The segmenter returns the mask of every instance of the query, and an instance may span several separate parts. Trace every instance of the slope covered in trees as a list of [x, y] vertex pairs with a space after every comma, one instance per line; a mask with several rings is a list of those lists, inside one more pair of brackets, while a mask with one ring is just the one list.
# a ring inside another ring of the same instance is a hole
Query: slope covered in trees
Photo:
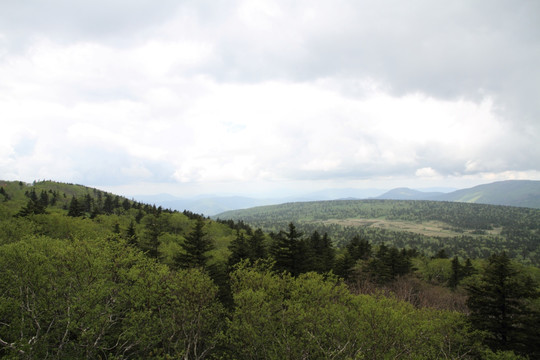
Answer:
[[91, 358], [116, 359], [148, 358], [217, 359], [376, 359], [386, 358], [413, 359], [459, 358], [464, 359], [512, 359], [521, 354], [539, 357], [538, 348], [523, 346], [524, 342], [540, 343], [538, 334], [533, 331], [539, 305], [536, 301], [540, 271], [508, 260], [503, 277], [508, 284], [526, 284], [532, 291], [513, 294], [511, 300], [528, 318], [515, 318], [512, 327], [526, 330], [529, 337], [500, 347], [490, 341], [499, 335], [495, 322], [487, 326], [468, 314], [467, 297], [473, 314], [484, 314], [492, 300], [474, 289], [493, 289], [498, 268], [489, 260], [449, 259], [443, 248], [434, 257], [424, 256], [413, 249], [373, 243], [357, 234], [339, 250], [329, 233], [302, 230], [291, 222], [269, 234], [240, 221], [213, 221], [189, 212], [180, 213], [137, 202], [83, 186], [48, 182], [34, 183], [0, 182], [0, 277], [0, 357], [27, 359], [43, 358], [64, 359]]
[[488, 257], [492, 252], [505, 251], [512, 257], [529, 264], [540, 265], [540, 210], [536, 209], [476, 204], [426, 201], [370, 200], [342, 200], [298, 203], [291, 203], [226, 212], [215, 216], [215, 218], [241, 220], [253, 226], [272, 231], [286, 227], [289, 222], [294, 222], [301, 231], [327, 233], [332, 237], [338, 246], [342, 246], [350, 241], [354, 236], [359, 235], [376, 244], [389, 243], [399, 247], [412, 247], [432, 255], [442, 248], [446, 248], [449, 253], [464, 257]]

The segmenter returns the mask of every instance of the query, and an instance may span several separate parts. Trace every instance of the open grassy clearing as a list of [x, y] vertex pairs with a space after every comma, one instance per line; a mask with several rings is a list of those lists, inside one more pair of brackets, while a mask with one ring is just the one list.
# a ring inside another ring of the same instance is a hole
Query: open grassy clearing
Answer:
[[[351, 218], [347, 219], [329, 219], [321, 222], [326, 225], [335, 224], [342, 226], [363, 227], [380, 228], [395, 231], [406, 231], [434, 237], [452, 237], [466, 234], [473, 236], [480, 236], [472, 230], [464, 230], [455, 228], [441, 221], [435, 221], [413, 222], [398, 220], [377, 219], [355, 218]], [[496, 228], [492, 230], [486, 231], [486, 234], [495, 235], [499, 235], [502, 229], [503, 228]]]

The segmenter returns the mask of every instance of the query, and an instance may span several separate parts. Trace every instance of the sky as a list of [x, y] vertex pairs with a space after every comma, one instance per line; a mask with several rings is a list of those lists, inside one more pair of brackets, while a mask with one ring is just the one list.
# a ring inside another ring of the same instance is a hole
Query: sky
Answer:
[[0, 5], [0, 179], [27, 181], [50, 179], [96, 187], [124, 195], [168, 193], [179, 196], [206, 194], [230, 194], [256, 196], [285, 195], [331, 188], [455, 187], [459, 188], [508, 179], [540, 179], [540, 2], [533, 0], [508, 1], [358, 0], [227, 0], [91, 0], [1, 0]]

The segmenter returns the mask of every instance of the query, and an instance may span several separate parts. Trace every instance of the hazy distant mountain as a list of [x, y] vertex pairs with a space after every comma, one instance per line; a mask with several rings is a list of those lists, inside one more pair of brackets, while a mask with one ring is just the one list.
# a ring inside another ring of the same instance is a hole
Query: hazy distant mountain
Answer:
[[407, 188], [398, 188], [389, 191], [376, 198], [379, 199], [410, 200], [427, 200], [448, 201], [503, 205], [526, 207], [536, 208], [540, 208], [540, 181], [522, 180], [509, 180], [476, 186], [471, 188], [457, 190], [449, 193], [431, 192], [424, 192]]
[[301, 197], [309, 201], [329, 200], [344, 199], [365, 199], [373, 197], [378, 195], [384, 192], [386, 190], [369, 188], [370, 189], [362, 189], [345, 188], [341, 189], [327, 189], [307, 194]]
[[540, 208], [540, 181], [503, 181], [450, 192], [451, 188], [434, 188], [423, 191], [406, 188], [397, 188], [384, 193], [384, 190], [376, 189], [327, 189], [302, 195], [279, 198], [256, 198], [237, 196], [201, 196], [193, 198], [181, 198], [166, 194], [134, 196], [136, 200], [179, 211], [188, 210], [193, 212], [210, 216], [231, 210], [244, 209], [258, 206], [271, 205], [294, 202], [346, 199], [369, 199], [367, 198], [402, 200], [432, 200], [470, 202]]
[[142, 201], [160, 206], [164, 208], [181, 211], [188, 210], [192, 212], [209, 216], [226, 211], [253, 207], [257, 206], [268, 205], [277, 203], [270, 199], [259, 199], [237, 196], [209, 196], [193, 198], [181, 198], [166, 194], [159, 194], [154, 197], [153, 195], [135, 196], [135, 200]]
[[540, 208], [540, 181], [524, 180], [509, 180], [476, 186], [468, 189], [459, 190], [440, 196], [436, 200], [467, 202], [488, 204]]
[[188, 210], [200, 214], [210, 216], [231, 210], [243, 209], [257, 206], [272, 205], [290, 202], [345, 199], [363, 199], [375, 196], [383, 192], [385, 190], [375, 189], [327, 189], [319, 191], [296, 196], [292, 196], [279, 198], [256, 198], [237, 196], [214, 196], [210, 195], [191, 198], [181, 198], [168, 194], [146, 195], [139, 195], [134, 197], [136, 200], [170, 209], [179, 211]]
[[375, 198], [378, 199], [405, 200], [430, 200], [445, 194], [442, 192], [425, 192], [408, 188], [397, 188], [389, 191]]

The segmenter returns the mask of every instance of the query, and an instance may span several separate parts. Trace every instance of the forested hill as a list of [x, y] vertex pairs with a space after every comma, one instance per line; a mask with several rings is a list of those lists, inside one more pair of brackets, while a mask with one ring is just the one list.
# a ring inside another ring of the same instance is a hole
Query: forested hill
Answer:
[[213, 217], [221, 219], [241, 220], [253, 226], [269, 231], [277, 231], [285, 226], [289, 222], [294, 222], [300, 230], [309, 233], [316, 230], [321, 233], [328, 233], [334, 240], [338, 246], [346, 244], [356, 235], [360, 235], [375, 243], [388, 243], [401, 247], [405, 246], [417, 248], [430, 254], [443, 247], [452, 253], [467, 257], [487, 257], [491, 252], [505, 250], [514, 257], [524, 261], [540, 264], [540, 209], [453, 202], [390, 200], [337, 200], [329, 201], [291, 203], [225, 212]]
[[215, 248], [212, 252], [214, 258], [223, 260], [228, 254], [227, 247], [234, 235], [234, 231], [229, 227], [188, 211], [180, 212], [142, 203], [97, 189], [80, 185], [63, 183], [52, 181], [39, 181], [30, 184], [18, 181], [0, 181], [0, 245], [36, 235], [44, 235], [59, 239], [83, 239], [119, 236], [128, 240], [144, 251], [168, 264], [173, 264], [174, 255], [180, 252], [180, 244], [196, 225], [198, 219], [203, 219], [206, 225], [205, 229], [212, 237], [215, 243]]
[[540, 209], [540, 181], [522, 180], [510, 180], [481, 185], [466, 189], [459, 190], [439, 196], [437, 200], [447, 201], [468, 202], [487, 204], [527, 207]]
[[[13, 359], [367, 359], [525, 359], [518, 354], [540, 359], [540, 336], [536, 330], [540, 312], [537, 301], [540, 269], [513, 261], [503, 251], [484, 259], [468, 259], [456, 249], [444, 249], [436, 238], [428, 240], [438, 248], [436, 256], [427, 256], [413, 249], [382, 244], [380, 236], [396, 239], [397, 232], [362, 232], [361, 227], [352, 227], [356, 235], [339, 250], [327, 233], [312, 231], [300, 232], [291, 221], [298, 220], [305, 226], [348, 216], [353, 212], [395, 225], [406, 223], [402, 218], [416, 219], [407, 223], [427, 224], [430, 212], [468, 231], [509, 232], [519, 223], [517, 237], [532, 236], [528, 252], [536, 252], [538, 212], [509, 212], [497, 207], [469, 207], [440, 209], [431, 202], [333, 202], [285, 205], [287, 212], [267, 211], [270, 220], [287, 223], [271, 235], [240, 222], [215, 221], [193, 213], [168, 210], [83, 186], [45, 181], [32, 183], [0, 181], [0, 358]], [[531, 254], [517, 247], [511, 256], [534, 260]], [[497, 250], [490, 242], [484, 242], [491, 252]], [[509, 234], [505, 245], [513, 244]]]
[[480, 185], [470, 188], [458, 190], [448, 193], [428, 192], [424, 192], [406, 188], [400, 188], [391, 190], [377, 197], [377, 199], [408, 200], [424, 200], [447, 201], [500, 205], [526, 207], [535, 208], [540, 209], [540, 181], [522, 180], [509, 180]]

